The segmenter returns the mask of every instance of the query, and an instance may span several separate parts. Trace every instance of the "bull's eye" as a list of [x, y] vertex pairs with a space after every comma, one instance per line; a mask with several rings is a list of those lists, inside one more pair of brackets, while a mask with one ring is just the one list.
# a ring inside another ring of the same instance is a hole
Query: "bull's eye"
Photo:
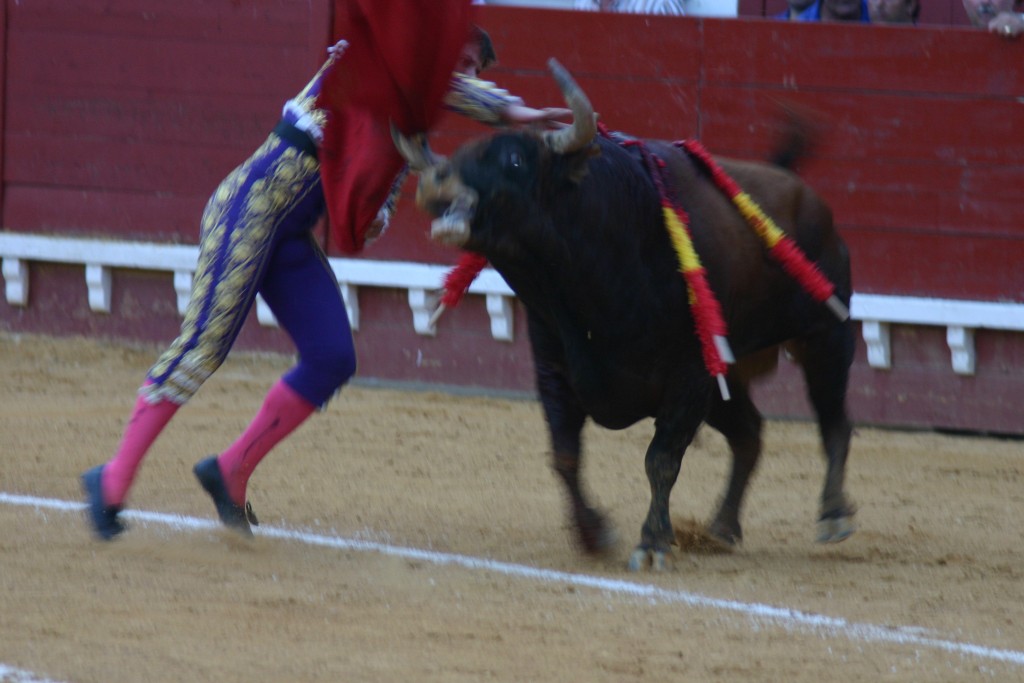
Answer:
[[513, 168], [517, 169], [522, 167], [523, 163], [523, 159], [521, 153], [514, 151], [509, 154], [508, 161], [508, 165]]

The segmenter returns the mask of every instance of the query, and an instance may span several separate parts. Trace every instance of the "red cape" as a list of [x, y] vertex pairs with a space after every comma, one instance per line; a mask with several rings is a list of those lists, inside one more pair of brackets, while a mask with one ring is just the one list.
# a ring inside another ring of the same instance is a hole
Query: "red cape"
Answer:
[[348, 40], [350, 46], [326, 75], [317, 103], [328, 115], [320, 154], [321, 176], [325, 192], [330, 233], [339, 250], [350, 255], [363, 249], [366, 231], [387, 197], [391, 184], [404, 163], [391, 140], [391, 121], [406, 135], [428, 131], [441, 115], [441, 105], [463, 46], [470, 37], [471, 0], [335, 0], [334, 36]]

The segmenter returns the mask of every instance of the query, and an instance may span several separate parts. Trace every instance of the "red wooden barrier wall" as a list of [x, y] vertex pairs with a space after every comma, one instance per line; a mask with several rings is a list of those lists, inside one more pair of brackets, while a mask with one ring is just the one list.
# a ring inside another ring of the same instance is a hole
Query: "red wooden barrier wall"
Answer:
[[[199, 216], [213, 188], [265, 138], [280, 112], [283, 100], [299, 90], [322, 61], [330, 30], [330, 0], [175, 0], [110, 0], [100, 3], [83, 0], [4, 1], [5, 35], [4, 99], [2, 228], [11, 231], [122, 238], [161, 242], [197, 243]], [[114, 272], [113, 315], [95, 315], [85, 303], [80, 268], [44, 264], [32, 267], [30, 307], [14, 308], [0, 300], [0, 320], [6, 329], [98, 335], [163, 343], [173, 338], [180, 322], [166, 275]], [[280, 332], [249, 325], [241, 345], [287, 349]]]
[[[793, 24], [764, 19], [706, 20], [484, 7], [479, 17], [496, 42], [501, 63], [489, 76], [533, 104], [558, 104], [558, 94], [543, 65], [553, 55], [574, 72], [608, 125], [634, 134], [675, 139], [696, 136], [718, 154], [761, 158], [769, 147], [779, 100], [817, 110], [827, 124], [821, 145], [801, 171], [830, 201], [853, 253], [856, 291], [998, 301], [1024, 301], [1024, 277], [1018, 273], [1024, 238], [1024, 125], [1019, 98], [1024, 88], [1024, 41], [1011, 43], [969, 28]], [[301, 87], [322, 55], [329, 25], [328, 1], [114, 0], [103, 3], [34, 0], [6, 5], [2, 225], [5, 230], [195, 243], [199, 215], [212, 187], [260, 141], [276, 120], [282, 101]], [[855, 417], [867, 422], [1023, 432], [1018, 416], [1024, 354], [1021, 335], [979, 331], [977, 374], [970, 378], [953, 374], [942, 328], [896, 328], [892, 371], [869, 369], [860, 347], [850, 394]], [[366, 377], [530, 392], [533, 383], [522, 311], [517, 308], [515, 342], [493, 341], [482, 301], [473, 297], [445, 316], [436, 339], [414, 334], [404, 291], [361, 290], [360, 375]], [[0, 300], [0, 329], [90, 334], [165, 342], [176, 333], [178, 319], [166, 276], [116, 272], [112, 315], [93, 315], [84, 301], [79, 267], [33, 264], [31, 304], [20, 309]], [[427, 241], [425, 218], [404, 200], [395, 226], [365, 257], [451, 264], [456, 255]], [[766, 414], [805, 415], [801, 388], [790, 370], [762, 390]], [[434, 138], [441, 152], [487, 129], [449, 116]], [[289, 349], [282, 332], [251, 324], [239, 342], [246, 348]]]
[[88, 234], [195, 242], [198, 234], [197, 217], [215, 185], [266, 136], [268, 124], [279, 114], [284, 94], [299, 90], [319, 62], [328, 37], [328, 1], [295, 0], [248, 2], [177, 0], [173, 2], [33, 0], [6, 3], [8, 21], [5, 81], [6, 112], [3, 225], [6, 229], [35, 231], [68, 230]]

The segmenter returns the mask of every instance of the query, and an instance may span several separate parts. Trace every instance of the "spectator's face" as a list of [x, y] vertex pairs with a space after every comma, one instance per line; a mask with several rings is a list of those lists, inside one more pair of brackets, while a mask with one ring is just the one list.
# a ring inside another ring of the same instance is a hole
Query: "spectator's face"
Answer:
[[476, 41], [472, 41], [464, 46], [461, 53], [455, 69], [456, 72], [475, 78], [477, 77], [482, 69], [482, 65], [479, 46]]
[[983, 27], [987, 27], [990, 21], [1000, 12], [1012, 12], [1015, 4], [1014, 0], [963, 0], [964, 7], [969, 19], [974, 26]]
[[823, 9], [827, 10], [831, 16], [845, 20], [859, 20], [860, 16], [861, 3], [860, 0], [822, 0]]
[[869, 13], [872, 22], [881, 23], [913, 23], [915, 10], [918, 4], [918, 0], [868, 0]]

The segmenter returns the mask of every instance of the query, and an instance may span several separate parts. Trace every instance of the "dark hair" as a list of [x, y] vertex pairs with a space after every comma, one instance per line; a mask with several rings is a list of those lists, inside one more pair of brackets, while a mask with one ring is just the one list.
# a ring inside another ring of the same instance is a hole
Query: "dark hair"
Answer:
[[477, 41], [480, 55], [481, 71], [493, 65], [497, 62], [497, 57], [496, 52], [489, 34], [477, 25], [473, 25], [471, 31], [471, 37]]

